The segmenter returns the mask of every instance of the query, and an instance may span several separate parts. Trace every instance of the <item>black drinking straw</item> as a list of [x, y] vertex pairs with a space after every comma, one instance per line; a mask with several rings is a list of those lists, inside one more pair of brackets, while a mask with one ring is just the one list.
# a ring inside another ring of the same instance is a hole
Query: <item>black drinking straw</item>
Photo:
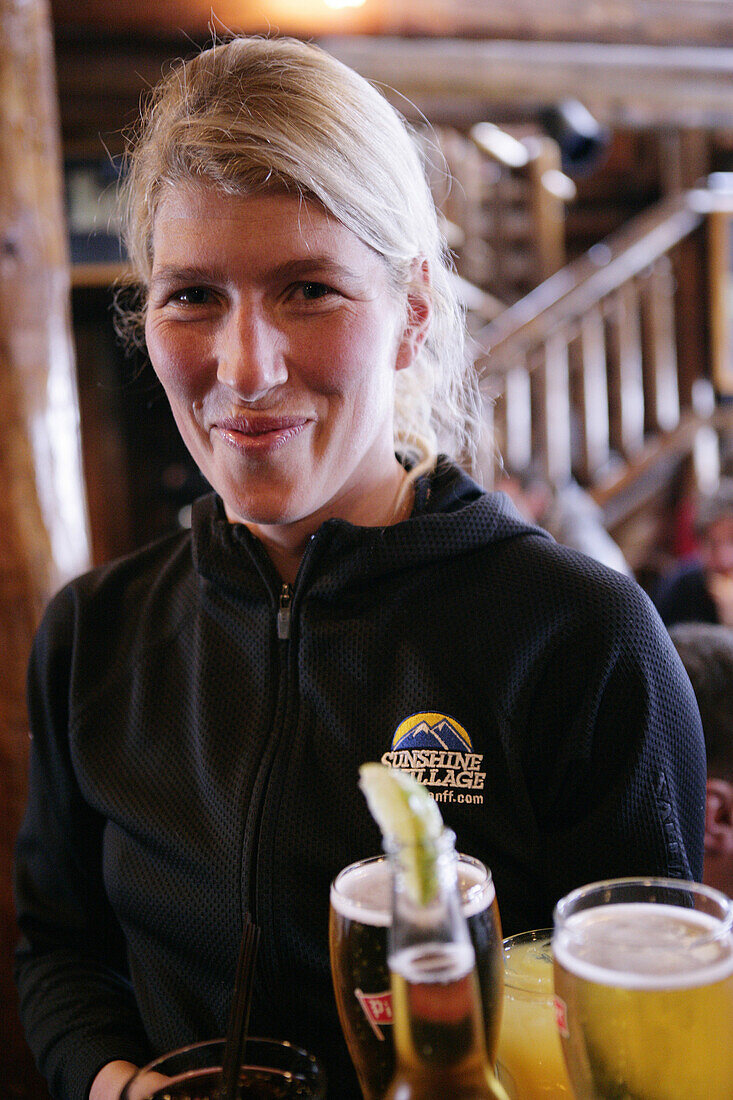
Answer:
[[224, 1051], [221, 1079], [221, 1100], [240, 1100], [240, 1071], [246, 1043], [253, 985], [254, 967], [259, 939], [260, 931], [246, 913], [244, 923]]

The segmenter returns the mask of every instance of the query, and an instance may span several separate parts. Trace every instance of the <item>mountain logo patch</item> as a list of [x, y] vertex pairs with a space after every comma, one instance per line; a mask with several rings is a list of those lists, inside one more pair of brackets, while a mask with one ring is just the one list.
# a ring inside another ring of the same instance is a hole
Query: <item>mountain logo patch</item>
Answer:
[[453, 717], [437, 712], [418, 712], [404, 719], [398, 724], [392, 739], [391, 749], [382, 755], [382, 763], [408, 773], [429, 789], [437, 802], [483, 803], [483, 794], [476, 793], [483, 791], [486, 775], [481, 769], [483, 754], [474, 753], [471, 739], [465, 728]]

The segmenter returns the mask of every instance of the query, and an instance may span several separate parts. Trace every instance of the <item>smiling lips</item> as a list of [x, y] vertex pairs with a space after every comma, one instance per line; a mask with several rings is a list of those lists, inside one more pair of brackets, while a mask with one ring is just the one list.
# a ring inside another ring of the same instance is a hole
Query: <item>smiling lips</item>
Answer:
[[216, 421], [213, 426], [214, 430], [219, 432], [226, 443], [236, 449], [251, 452], [271, 450], [284, 444], [302, 431], [311, 420], [306, 416], [291, 416], [277, 417], [262, 415], [264, 416], [230, 417]]

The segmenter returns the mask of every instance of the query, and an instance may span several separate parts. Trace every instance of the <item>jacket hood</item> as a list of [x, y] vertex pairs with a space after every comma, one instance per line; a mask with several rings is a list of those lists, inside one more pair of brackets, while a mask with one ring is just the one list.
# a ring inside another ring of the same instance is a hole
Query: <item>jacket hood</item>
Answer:
[[[305, 554], [298, 579], [317, 568], [322, 576], [337, 566], [340, 581], [375, 578], [389, 572], [477, 551], [508, 539], [537, 535], [550, 538], [546, 531], [525, 521], [507, 495], [501, 492], [487, 492], [448, 459], [441, 457], [433, 470], [416, 481], [414, 510], [404, 522], [384, 527], [360, 527], [340, 519], [328, 519], [315, 534]], [[195, 503], [192, 516], [193, 555], [196, 568], [205, 579], [228, 586], [237, 585], [255, 567], [271, 586], [275, 581], [274, 571], [261, 544], [244, 525], [229, 523], [221, 499], [212, 492]]]

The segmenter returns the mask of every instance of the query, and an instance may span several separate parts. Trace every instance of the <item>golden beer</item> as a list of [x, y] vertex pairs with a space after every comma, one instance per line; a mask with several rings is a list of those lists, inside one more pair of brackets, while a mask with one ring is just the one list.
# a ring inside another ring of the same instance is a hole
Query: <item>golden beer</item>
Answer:
[[497, 1075], [512, 1100], [572, 1100], [573, 1096], [567, 1076], [558, 1027], [554, 995], [551, 928], [519, 934], [504, 940], [504, 1004], [497, 1056]]
[[399, 1071], [386, 1095], [386, 1100], [506, 1100], [504, 1092], [495, 1080], [487, 1058], [480, 1005], [480, 997], [473, 953], [469, 944], [425, 943], [404, 949], [390, 959], [394, 999], [395, 1043], [399, 1056]]
[[623, 1098], [646, 1100], [730, 1100], [733, 1096], [733, 940], [729, 925], [712, 914], [677, 904], [629, 901], [597, 906], [571, 913], [554, 933], [555, 989], [566, 1010], [563, 1044], [570, 1077], [579, 1100], [617, 1100]]
[[[387, 934], [391, 919], [391, 874], [388, 860], [380, 856], [351, 865], [338, 875], [331, 889], [330, 926], [330, 948], [332, 977], [341, 1026], [366, 1100], [382, 1100], [394, 1073], [395, 1061], [392, 1028], [392, 997], [387, 956]], [[482, 863], [467, 856], [459, 856], [458, 873], [463, 899], [463, 907], [475, 953], [486, 1032], [486, 1047], [492, 1064], [498, 1039], [503, 983], [503, 963], [501, 949], [501, 930], [493, 883], [490, 874]]]

